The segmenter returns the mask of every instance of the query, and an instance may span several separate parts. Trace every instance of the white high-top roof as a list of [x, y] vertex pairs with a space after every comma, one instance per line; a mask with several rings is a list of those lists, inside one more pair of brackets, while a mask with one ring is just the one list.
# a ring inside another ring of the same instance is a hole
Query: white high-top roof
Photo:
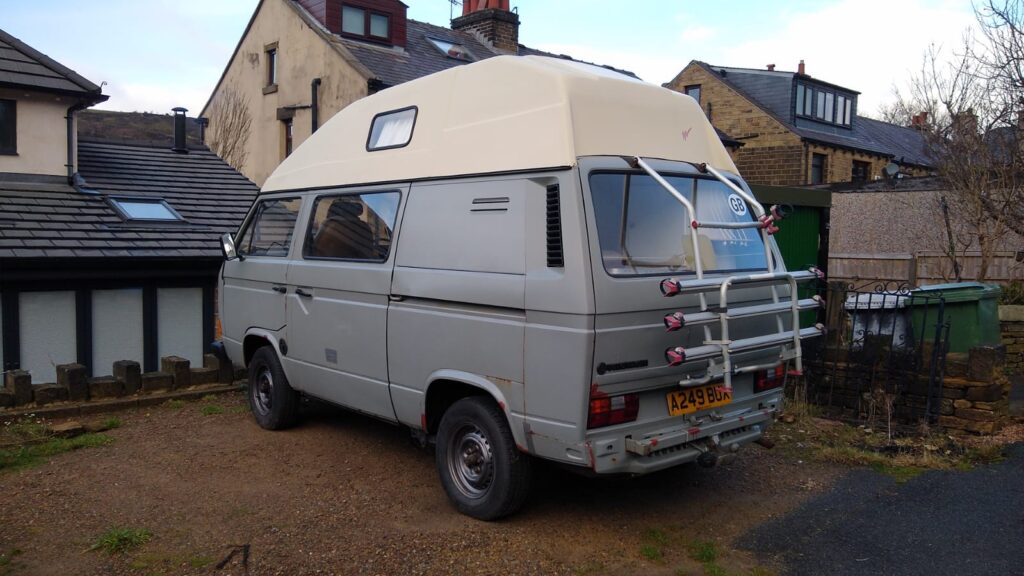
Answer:
[[[690, 97], [603, 68], [554, 58], [500, 56], [426, 76], [385, 90], [352, 103], [319, 128], [278, 167], [262, 187], [264, 192], [573, 166], [579, 157], [604, 155], [631, 156], [706, 163], [718, 169], [736, 172], [734, 163], [698, 104]], [[378, 114], [415, 106], [418, 110], [411, 141], [402, 148], [366, 151], [372, 119]]]

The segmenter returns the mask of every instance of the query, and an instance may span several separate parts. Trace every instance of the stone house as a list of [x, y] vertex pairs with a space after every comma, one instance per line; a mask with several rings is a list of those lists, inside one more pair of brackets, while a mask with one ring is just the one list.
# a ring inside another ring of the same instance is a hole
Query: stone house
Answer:
[[[221, 135], [218, 131], [225, 130], [227, 110], [242, 108], [251, 119], [251, 128], [244, 140], [244, 161], [234, 163], [244, 174], [260, 186], [285, 157], [315, 131], [317, 127], [351, 102], [386, 88], [438, 71], [499, 55], [539, 55], [566, 58], [524, 46], [518, 42], [519, 15], [509, 10], [509, 0], [479, 0], [463, 2], [463, 15], [452, 20], [450, 29], [406, 18], [406, 5], [398, 0], [261, 0], [200, 117], [209, 122], [208, 143], [219, 137], [236, 138], [238, 133]], [[723, 142], [732, 151], [742, 144], [720, 132]]]
[[[187, 145], [182, 129], [178, 137], [157, 142], [132, 142], [77, 136], [80, 111], [106, 99], [98, 86], [7, 33], [0, 30], [0, 339], [0, 363], [5, 371], [27, 370], [36, 383], [55, 382], [57, 365], [79, 363], [95, 376], [111, 375], [114, 360], [136, 361], [147, 371], [159, 370], [160, 357], [174, 355], [189, 359], [194, 366], [203, 366], [203, 355], [215, 336], [214, 291], [221, 260], [219, 235], [237, 228], [257, 193], [256, 186], [203, 146]], [[176, 113], [176, 124], [184, 126], [183, 108]]]
[[774, 64], [760, 70], [712, 65], [698, 61], [692, 61], [666, 86], [697, 98], [713, 125], [744, 144], [735, 154], [738, 169], [750, 183], [777, 186], [791, 186], [857, 181], [866, 182], [881, 178], [883, 168], [894, 162], [906, 176], [924, 176], [933, 172], [921, 132], [915, 128], [895, 125], [858, 115], [858, 92], [808, 75], [802, 60], [796, 72], [775, 70]]

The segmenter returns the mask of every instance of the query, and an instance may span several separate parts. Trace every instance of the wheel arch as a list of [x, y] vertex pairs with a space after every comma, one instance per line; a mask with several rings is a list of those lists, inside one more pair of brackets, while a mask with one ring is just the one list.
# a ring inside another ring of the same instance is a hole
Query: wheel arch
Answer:
[[486, 377], [466, 372], [454, 370], [438, 370], [430, 375], [424, 396], [423, 419], [424, 430], [429, 434], [435, 434], [445, 411], [453, 404], [463, 398], [473, 396], [489, 397], [503, 412], [517, 446], [523, 451], [527, 445], [525, 431], [522, 425], [522, 416], [523, 402], [522, 383], [495, 377]]
[[267, 330], [251, 328], [245, 334], [242, 347], [244, 365], [248, 367], [255, 352], [261, 347], [265, 345], [270, 345], [278, 356], [281, 357], [279, 346], [278, 337], [272, 332]]

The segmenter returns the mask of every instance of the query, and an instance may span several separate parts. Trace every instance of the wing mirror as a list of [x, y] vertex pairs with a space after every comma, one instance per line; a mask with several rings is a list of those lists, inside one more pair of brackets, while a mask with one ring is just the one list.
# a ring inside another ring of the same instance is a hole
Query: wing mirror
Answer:
[[224, 259], [228, 261], [237, 259], [244, 260], [237, 252], [233, 238], [230, 233], [224, 233], [221, 238], [221, 245]]

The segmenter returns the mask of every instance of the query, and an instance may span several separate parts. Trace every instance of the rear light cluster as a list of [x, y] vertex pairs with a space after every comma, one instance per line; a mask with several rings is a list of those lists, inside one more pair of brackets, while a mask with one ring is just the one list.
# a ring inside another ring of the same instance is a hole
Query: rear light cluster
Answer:
[[639, 407], [639, 395], [634, 393], [617, 396], [592, 397], [589, 404], [588, 429], [597, 428], [636, 421]]
[[785, 376], [785, 371], [784, 366], [780, 364], [772, 370], [758, 371], [755, 376], [755, 394], [780, 387], [784, 384]]

